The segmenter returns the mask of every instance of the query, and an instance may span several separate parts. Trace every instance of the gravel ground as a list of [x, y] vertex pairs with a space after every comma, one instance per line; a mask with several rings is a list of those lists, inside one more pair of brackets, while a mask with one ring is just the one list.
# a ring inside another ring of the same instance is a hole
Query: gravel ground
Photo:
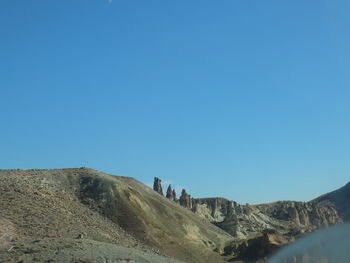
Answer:
[[14, 262], [19, 263], [44, 262], [49, 263], [59, 262], [76, 263], [160, 263], [181, 263], [181, 262], [171, 258], [165, 257], [148, 252], [125, 247], [117, 246], [109, 243], [80, 239], [61, 239], [46, 239], [23, 242], [16, 242], [8, 249], [0, 252], [0, 258], [1, 262], [6, 263]]

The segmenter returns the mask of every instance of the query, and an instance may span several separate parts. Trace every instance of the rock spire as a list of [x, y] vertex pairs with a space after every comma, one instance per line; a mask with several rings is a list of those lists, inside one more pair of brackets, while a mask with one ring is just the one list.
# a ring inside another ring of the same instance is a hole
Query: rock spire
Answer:
[[181, 195], [179, 199], [179, 201], [180, 205], [181, 205], [187, 208], [192, 209], [193, 199], [192, 201], [191, 195], [188, 194], [184, 188], [181, 193]]
[[157, 192], [162, 195], [163, 195], [163, 191], [161, 183], [161, 179], [160, 179], [157, 177], [154, 178], [153, 190]]
[[175, 200], [174, 197], [174, 191], [171, 186], [171, 184], [170, 184], [167, 189], [166, 195], [166, 199], [167, 198], [174, 201]]

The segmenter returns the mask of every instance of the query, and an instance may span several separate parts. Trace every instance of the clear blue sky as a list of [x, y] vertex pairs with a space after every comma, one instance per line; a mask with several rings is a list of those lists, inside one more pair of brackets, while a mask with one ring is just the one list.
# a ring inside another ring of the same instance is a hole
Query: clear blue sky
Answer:
[[134, 177], [146, 183], [152, 182], [154, 176], [171, 181], [178, 187], [183, 185], [194, 197], [222, 196], [244, 203], [254, 203], [284, 199], [307, 200], [341, 186], [350, 180], [350, 1], [295, 0], [291, 1], [231, 0], [214, 1], [202, 0], [157, 0], [0, 0], [0, 168], [52, 168], [85, 166], [116, 174]]

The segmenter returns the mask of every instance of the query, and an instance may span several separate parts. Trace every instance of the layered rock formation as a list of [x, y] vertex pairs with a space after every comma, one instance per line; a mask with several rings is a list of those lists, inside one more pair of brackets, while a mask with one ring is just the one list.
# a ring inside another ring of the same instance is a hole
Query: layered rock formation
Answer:
[[232, 235], [239, 237], [247, 237], [253, 234], [270, 230], [290, 236], [296, 235], [326, 226], [341, 223], [342, 219], [333, 205], [329, 201], [328, 203], [283, 201], [274, 203], [257, 205], [241, 205], [233, 201], [222, 198], [205, 198], [203, 199], [194, 199], [194, 205], [192, 211], [211, 222], [217, 225]]
[[256, 206], [264, 213], [272, 217], [279, 220], [293, 222], [297, 226], [303, 228], [312, 228], [310, 229], [318, 228], [335, 224], [342, 222], [342, 220], [337, 211], [335, 207], [329, 202], [320, 203], [315, 201], [307, 202], [283, 201], [270, 204], [260, 205]]
[[236, 238], [231, 244], [226, 245], [225, 250], [225, 255], [233, 257], [232, 262], [263, 262], [263, 260], [278, 248], [309, 232], [325, 227], [341, 223], [350, 220], [350, 183], [340, 189], [315, 199], [309, 202], [281, 201], [266, 204], [252, 205], [247, 204], [243, 205], [231, 200], [223, 198], [193, 198], [183, 188], [179, 200], [173, 199], [172, 188], [168, 186], [167, 197], [172, 200], [175, 200], [182, 206], [189, 209], [195, 214], [212, 223], [224, 230], [231, 235]]
[[[346, 193], [350, 193], [350, 183], [345, 188], [345, 190], [340, 191], [336, 191], [309, 202], [281, 201], [267, 204], [251, 205], [248, 204], [242, 205], [234, 201], [223, 198], [192, 198], [184, 188], [178, 201], [180, 205], [189, 209], [196, 214], [206, 220], [218, 226], [230, 234], [236, 237], [249, 239], [259, 234], [266, 232], [279, 234], [286, 237], [295, 237], [314, 230], [343, 222], [343, 219], [349, 215], [347, 207], [343, 208], [345, 200], [350, 200]], [[173, 197], [171, 185], [166, 193], [168, 198], [176, 201]]]
[[[231, 262], [262, 262], [275, 251], [286, 244], [307, 233], [323, 227], [340, 223], [347, 220], [347, 215], [349, 215], [349, 210], [345, 209], [340, 210], [339, 207], [344, 207], [345, 200], [350, 201], [350, 199], [343, 198], [346, 194], [337, 192], [337, 196], [341, 196], [341, 198], [335, 198], [333, 193], [318, 199], [308, 202], [282, 201], [268, 204], [252, 205], [242, 205], [232, 201], [222, 198], [208, 198], [194, 199], [192, 211], [203, 218], [218, 226], [241, 241], [235, 241], [230, 245], [226, 246], [225, 253], [236, 258]], [[338, 200], [342, 199], [341, 206], [330, 201], [331, 198]]]

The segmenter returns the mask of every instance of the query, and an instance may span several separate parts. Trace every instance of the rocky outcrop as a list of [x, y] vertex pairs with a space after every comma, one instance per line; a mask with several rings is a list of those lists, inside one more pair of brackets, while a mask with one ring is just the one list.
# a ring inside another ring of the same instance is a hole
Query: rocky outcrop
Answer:
[[154, 178], [153, 190], [157, 192], [162, 195], [163, 195], [163, 191], [161, 183], [161, 179], [160, 179], [157, 177]]
[[[183, 189], [180, 197], [177, 201], [175, 193], [170, 184], [165, 195], [169, 199], [177, 202], [182, 206], [189, 209], [197, 215], [218, 226], [233, 236], [244, 238], [266, 231], [273, 231], [282, 235], [289, 236], [296, 236], [305, 232], [309, 232], [322, 227], [336, 224], [342, 222], [342, 217], [340, 216], [334, 203], [325, 198], [319, 198], [309, 202], [281, 201], [267, 204], [253, 205], [246, 204], [242, 205], [234, 201], [223, 198], [200, 198], [194, 199]], [[162, 194], [161, 180], [155, 177], [154, 190]], [[342, 189], [341, 196], [342, 200], [347, 196]], [[330, 195], [334, 199], [334, 193]], [[337, 196], [341, 195], [336, 192]]]
[[255, 234], [273, 230], [274, 232], [289, 236], [294, 236], [320, 228], [342, 222], [341, 218], [334, 207], [331, 203], [301, 202], [286, 201], [267, 204], [255, 205], [242, 205], [224, 198], [202, 198], [200, 199], [194, 199], [194, 203], [192, 211], [203, 218], [215, 224], [227, 232], [234, 236], [245, 238]]
[[236, 202], [223, 198], [203, 198], [199, 199], [194, 199], [194, 205], [192, 211], [203, 218], [215, 224], [232, 235], [238, 237], [246, 237], [255, 233], [260, 233], [266, 229], [275, 228], [278, 223], [273, 221], [274, 220], [263, 214], [257, 209], [255, 207], [248, 204], [244, 205], [239, 204]]
[[307, 233], [323, 227], [334, 225], [350, 219], [350, 183], [344, 187], [340, 189], [309, 202], [283, 201], [258, 205], [240, 204], [234, 201], [223, 198], [200, 198], [194, 199], [183, 188], [179, 200], [174, 199], [173, 189], [169, 186], [167, 192], [166, 197], [172, 200], [176, 200], [180, 205], [190, 210], [207, 221], [211, 222], [236, 238], [242, 243], [233, 243], [225, 248], [225, 253], [235, 257], [240, 262], [259, 262], [272, 253], [278, 248], [291, 241]]
[[294, 225], [303, 229], [314, 229], [335, 224], [342, 222], [342, 220], [339, 215], [334, 206], [329, 202], [324, 202], [321, 204], [317, 202], [305, 202], [285, 201], [270, 204], [266, 204], [258, 205], [258, 209], [264, 213], [276, 219], [280, 220], [294, 223]]
[[175, 189], [172, 189], [171, 185], [169, 185], [166, 193], [166, 198], [167, 198], [173, 201], [176, 201], [176, 194]]
[[193, 205], [193, 198], [190, 197], [192, 196], [188, 194], [184, 188], [181, 193], [181, 195], [179, 199], [179, 201], [180, 205], [189, 209], [192, 209]]
[[206, 219], [211, 222], [222, 222], [225, 218], [229, 211], [228, 211], [233, 204], [230, 203], [236, 203], [223, 198], [198, 198], [193, 200], [193, 212]]
[[[193, 209], [194, 199], [187, 193], [185, 189], [182, 189], [181, 195], [178, 200], [176, 197], [176, 193], [175, 189], [172, 189], [171, 185], [169, 185], [166, 192], [166, 196], [165, 197], [175, 202], [177, 202], [182, 206], [191, 210]], [[157, 177], [154, 178], [153, 190], [157, 192], [162, 195], [163, 195], [163, 192], [161, 183], [161, 179]]]

